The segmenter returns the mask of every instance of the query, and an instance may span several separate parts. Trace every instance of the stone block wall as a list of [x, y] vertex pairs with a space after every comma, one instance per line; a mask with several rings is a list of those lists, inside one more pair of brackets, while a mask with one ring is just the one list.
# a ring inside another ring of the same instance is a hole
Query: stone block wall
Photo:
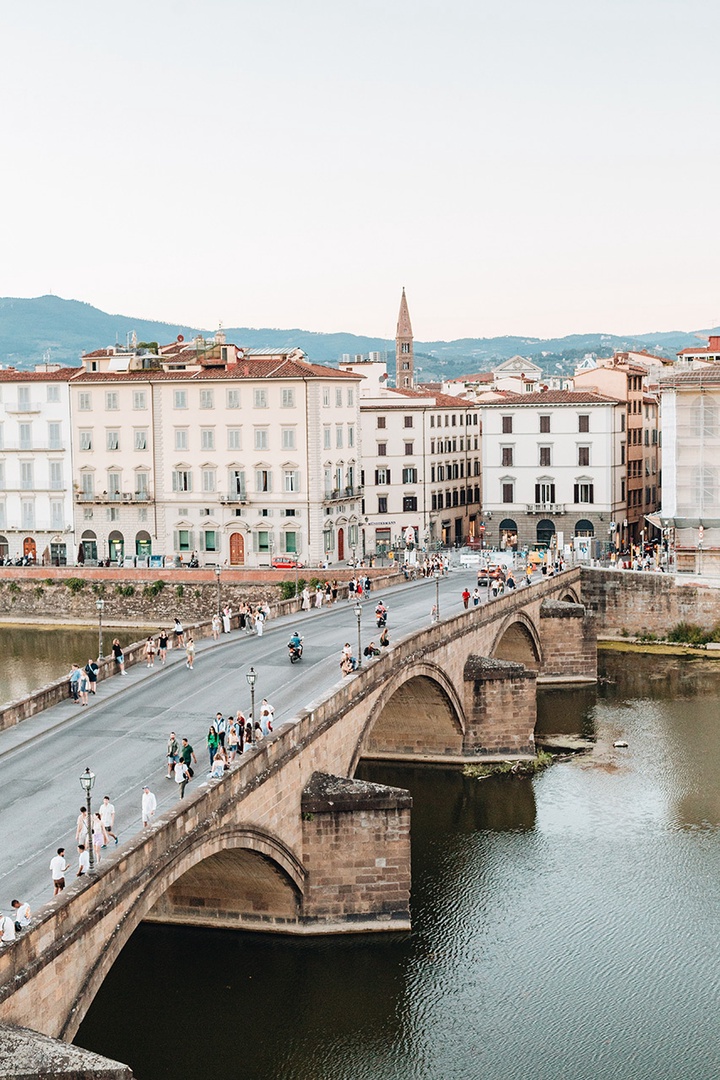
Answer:
[[487, 754], [534, 754], [534, 731], [536, 720], [536, 685], [537, 673], [517, 663], [474, 655], [467, 658], [464, 671], [466, 728], [464, 751], [468, 753]]
[[598, 634], [618, 635], [625, 631], [634, 635], [646, 631], [662, 636], [680, 621], [695, 623], [710, 631], [720, 620], [720, 582], [686, 582], [671, 575], [659, 573], [594, 569], [583, 568], [581, 582], [582, 600], [594, 614]]
[[308, 872], [303, 907], [303, 922], [332, 931], [360, 929], [372, 923], [390, 923], [398, 929], [410, 928], [410, 814], [412, 799], [407, 791], [365, 782], [316, 773], [302, 794], [303, 829], [303, 862]]
[[594, 682], [597, 678], [597, 642], [594, 617], [583, 605], [550, 599], [544, 599], [540, 607], [540, 635], [543, 653], [542, 680], [555, 682], [584, 680]]

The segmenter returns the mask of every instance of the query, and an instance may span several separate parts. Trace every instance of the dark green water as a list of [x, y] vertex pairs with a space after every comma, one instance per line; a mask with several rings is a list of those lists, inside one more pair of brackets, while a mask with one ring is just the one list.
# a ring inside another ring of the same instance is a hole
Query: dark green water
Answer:
[[[68, 673], [74, 661], [84, 666], [90, 657], [96, 658], [98, 654], [98, 630], [67, 627], [29, 625], [25, 627], [14, 626], [0, 626], [0, 704], [19, 699]], [[145, 638], [148, 630], [128, 627], [116, 628], [111, 626], [103, 629], [103, 653], [108, 656], [114, 636], [118, 636], [124, 646]]]
[[[534, 781], [513, 779], [470, 781], [455, 771], [366, 766], [365, 777], [410, 788], [413, 795], [413, 932], [406, 935], [294, 941], [271, 936], [146, 926], [137, 931], [107, 978], [75, 1041], [133, 1066], [139, 1079], [292, 1080], [561, 1080], [709, 1080], [720, 1075], [718, 936], [720, 913], [720, 666], [662, 658], [610, 655], [601, 660], [606, 681], [595, 691], [543, 694], [539, 724], [547, 731], [591, 729], [599, 740], [593, 755], [558, 764]], [[629, 742], [627, 751], [611, 748], [618, 736]]]

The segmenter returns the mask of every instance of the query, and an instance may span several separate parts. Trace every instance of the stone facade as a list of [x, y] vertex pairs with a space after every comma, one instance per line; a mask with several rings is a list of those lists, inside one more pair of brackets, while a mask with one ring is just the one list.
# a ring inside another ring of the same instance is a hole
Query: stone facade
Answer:
[[597, 640], [593, 616], [583, 605], [545, 598], [540, 609], [541, 625], [549, 631], [542, 634], [544, 649], [543, 680], [575, 682], [579, 680], [595, 681], [597, 677]]
[[467, 691], [472, 695], [466, 704], [467, 722], [465, 749], [475, 751], [478, 755], [499, 754], [525, 755], [534, 753], [534, 731], [536, 720], [536, 672], [526, 669], [523, 664], [471, 655], [466, 662], [463, 675]]
[[620, 634], [626, 631], [630, 634], [650, 632], [663, 637], [673, 626], [682, 621], [698, 624], [708, 631], [720, 622], [720, 591], [716, 584], [678, 581], [674, 576], [646, 572], [582, 569], [582, 599], [594, 614], [598, 634]]

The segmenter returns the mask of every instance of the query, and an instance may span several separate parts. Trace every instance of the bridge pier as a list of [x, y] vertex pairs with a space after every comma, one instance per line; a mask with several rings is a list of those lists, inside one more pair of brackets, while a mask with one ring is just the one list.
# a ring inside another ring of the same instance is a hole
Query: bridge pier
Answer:
[[565, 683], [597, 682], [597, 637], [594, 617], [584, 605], [547, 598], [541, 602], [539, 613], [543, 661], [539, 676], [539, 682]]
[[327, 933], [410, 929], [410, 811], [413, 800], [406, 790], [315, 772], [302, 794], [303, 862], [307, 872], [301, 918], [305, 931]]
[[534, 754], [534, 731], [536, 720], [536, 685], [537, 673], [516, 662], [472, 655], [465, 662], [464, 675], [466, 728], [462, 752], [469, 754], [486, 755], [508, 754], [519, 755]]

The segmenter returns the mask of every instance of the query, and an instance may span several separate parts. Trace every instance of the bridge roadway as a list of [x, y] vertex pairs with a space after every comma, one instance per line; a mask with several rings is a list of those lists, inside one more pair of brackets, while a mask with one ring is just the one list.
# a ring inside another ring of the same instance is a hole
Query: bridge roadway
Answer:
[[[78, 780], [87, 765], [97, 774], [92, 802], [95, 808], [108, 793], [116, 809], [116, 827], [121, 843], [139, 831], [142, 786], [147, 783], [158, 799], [158, 815], [178, 800], [176, 784], [166, 780], [165, 747], [169, 731], [188, 737], [199, 759], [194, 784], [203, 779], [208, 767], [205, 737], [216, 712], [250, 711], [250, 692], [245, 676], [251, 665], [257, 670], [256, 712], [264, 696], [275, 706], [275, 727], [294, 717], [298, 710], [339, 681], [339, 651], [346, 640], [357, 650], [357, 622], [353, 604], [341, 600], [336, 606], [269, 621], [261, 639], [234, 630], [230, 636], [198, 643], [194, 671], [187, 671], [183, 655], [170, 651], [166, 668], [150, 671], [141, 663], [129, 669], [128, 677], [116, 676], [100, 684], [97, 697], [86, 710], [68, 701], [0, 733], [2, 780], [0, 787], [0, 911], [8, 912], [12, 897], [29, 902], [34, 911], [52, 895], [48, 862], [59, 846], [65, 845], [70, 881], [78, 869], [74, 825], [84, 797]], [[430, 612], [435, 600], [436, 581], [428, 578], [370, 594], [363, 606], [362, 644], [378, 638], [373, 610], [380, 597], [388, 604], [390, 644], [401, 636], [430, 625]], [[461, 592], [475, 587], [476, 572], [456, 569], [439, 582], [441, 618], [462, 612]], [[301, 664], [289, 664], [285, 641], [296, 624], [306, 640]]]

